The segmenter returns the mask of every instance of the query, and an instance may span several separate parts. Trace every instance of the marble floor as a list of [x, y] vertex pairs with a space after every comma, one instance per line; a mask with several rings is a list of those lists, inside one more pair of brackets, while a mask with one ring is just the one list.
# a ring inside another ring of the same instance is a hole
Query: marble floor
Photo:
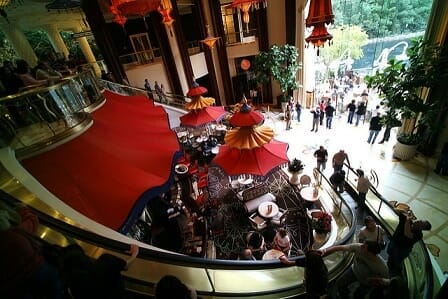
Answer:
[[272, 127], [275, 132], [275, 139], [289, 143], [288, 155], [290, 159], [295, 157], [304, 161], [307, 169], [315, 167], [314, 151], [322, 144], [329, 152], [329, 162], [325, 171], [326, 175], [331, 175], [332, 169], [330, 160], [333, 154], [343, 148], [348, 155], [352, 167], [364, 169], [366, 173], [372, 169], [378, 174], [379, 180], [378, 191], [387, 199], [409, 204], [417, 218], [429, 220], [432, 224], [432, 230], [424, 233], [424, 240], [443, 272], [448, 273], [448, 228], [448, 176], [439, 176], [433, 172], [436, 159], [419, 155], [410, 161], [400, 161], [392, 158], [392, 148], [396, 137], [393, 131], [389, 143], [378, 144], [383, 135], [383, 131], [381, 131], [374, 145], [367, 143], [368, 131], [368, 123], [362, 124], [356, 127], [346, 123], [347, 116], [344, 114], [334, 119], [332, 129], [326, 129], [325, 124], [319, 127], [318, 133], [310, 132], [312, 123], [310, 111], [304, 109], [302, 115], [300, 124], [294, 119], [291, 130], [285, 130], [285, 122], [280, 119], [281, 113], [273, 112], [265, 113], [265, 124]]

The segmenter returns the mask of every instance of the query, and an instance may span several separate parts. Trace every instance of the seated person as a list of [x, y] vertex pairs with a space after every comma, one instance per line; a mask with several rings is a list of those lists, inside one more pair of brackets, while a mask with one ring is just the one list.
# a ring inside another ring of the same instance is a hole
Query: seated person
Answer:
[[253, 255], [257, 260], [261, 260], [265, 250], [264, 238], [259, 232], [255, 232], [253, 231], [248, 233], [247, 238], [247, 247], [251, 250]]
[[290, 238], [285, 228], [280, 228], [277, 232], [274, 238], [274, 243], [273, 248], [282, 251], [288, 257], [291, 249], [291, 243]]
[[22, 81], [25, 87], [30, 86], [44, 85], [48, 83], [46, 79], [41, 80], [37, 80], [31, 73], [31, 71], [30, 67], [26, 61], [20, 59], [16, 61], [17, 68], [16, 70], [19, 77]]
[[40, 60], [35, 68], [35, 76], [37, 80], [52, 80], [54, 81], [62, 79], [62, 74], [59, 72], [50, 67], [50, 65], [46, 62], [41, 60], [41, 62]]

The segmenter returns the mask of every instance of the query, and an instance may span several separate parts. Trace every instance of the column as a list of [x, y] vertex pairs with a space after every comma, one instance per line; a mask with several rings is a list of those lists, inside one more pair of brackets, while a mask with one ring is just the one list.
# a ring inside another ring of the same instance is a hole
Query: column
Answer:
[[[77, 40], [79, 44], [85, 58], [88, 63], [92, 66], [94, 71], [97, 76], [101, 76], [101, 70], [99, 66], [96, 62], [96, 59], [86, 37], [79, 37], [81, 38], [77, 38]], [[83, 31], [81, 27], [82, 26], [77, 26], [73, 29], [75, 33], [78, 33]]]
[[43, 28], [46, 32], [52, 46], [56, 53], [62, 53], [64, 56], [66, 60], [68, 57], [69, 52], [63, 40], [57, 27], [58, 26], [51, 24], [53, 25], [47, 25]]
[[33, 67], [37, 64], [38, 59], [31, 46], [23, 33], [16, 24], [7, 24], [1, 25], [1, 29], [5, 34], [5, 35], [11, 43], [14, 49], [18, 56], [27, 61], [30, 66]]
[[296, 40], [295, 44], [299, 51], [299, 61], [303, 67], [297, 72], [297, 78], [298, 82], [302, 85], [298, 90], [294, 91], [294, 96], [301, 104], [304, 109], [306, 107], [305, 102], [305, 90], [306, 82], [305, 70], [306, 66], [305, 59], [305, 40], [304, 42], [305, 37], [304, 35], [305, 13], [304, 11], [308, 0], [297, 0], [296, 7], [297, 5], [296, 24]]

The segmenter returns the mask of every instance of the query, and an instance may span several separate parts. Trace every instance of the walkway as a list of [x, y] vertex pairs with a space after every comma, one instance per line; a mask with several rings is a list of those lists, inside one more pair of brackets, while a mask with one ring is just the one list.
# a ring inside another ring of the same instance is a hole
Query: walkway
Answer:
[[325, 124], [319, 128], [317, 133], [311, 132], [311, 114], [308, 110], [302, 109], [301, 123], [293, 122], [293, 130], [285, 131], [285, 122], [280, 119], [281, 113], [275, 112], [265, 113], [265, 124], [271, 126], [275, 132], [275, 139], [289, 143], [288, 155], [290, 159], [296, 157], [304, 162], [307, 168], [315, 167], [314, 151], [322, 144], [329, 151], [329, 160], [325, 172], [328, 177], [332, 173], [331, 160], [333, 154], [343, 148], [349, 156], [352, 167], [365, 169], [366, 173], [372, 169], [376, 171], [379, 177], [379, 185], [377, 189], [385, 198], [409, 204], [417, 217], [421, 219], [428, 219], [432, 224], [432, 231], [424, 233], [424, 240], [434, 257], [444, 272], [448, 272], [448, 259], [442, 257], [448, 254], [448, 205], [448, 177], [437, 176], [433, 171], [436, 162], [435, 158], [428, 158], [420, 155], [410, 161], [403, 162], [392, 158], [392, 148], [395, 138], [394, 132], [388, 143], [378, 144], [382, 137], [383, 131], [379, 134], [377, 142], [372, 145], [367, 143], [368, 131], [368, 122], [357, 127], [346, 123], [346, 114], [339, 119], [336, 117], [333, 121], [333, 126], [331, 130], [325, 129]]

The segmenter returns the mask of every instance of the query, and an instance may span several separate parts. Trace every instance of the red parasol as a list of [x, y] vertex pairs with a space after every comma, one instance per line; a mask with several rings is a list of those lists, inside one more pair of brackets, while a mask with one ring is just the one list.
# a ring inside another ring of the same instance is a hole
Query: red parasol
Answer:
[[271, 142], [257, 148], [251, 149], [245, 149], [241, 150], [236, 148], [232, 148], [226, 145], [222, 145], [219, 150], [219, 152], [212, 162], [216, 163], [219, 166], [229, 175], [250, 174], [264, 176], [266, 175], [275, 168], [289, 161], [286, 153], [287, 153], [288, 144], [283, 142], [272, 140]]
[[181, 126], [186, 126], [197, 127], [211, 122], [218, 121], [227, 113], [222, 106], [210, 106], [199, 110], [193, 110], [186, 114], [180, 117]]
[[205, 94], [208, 92], [207, 88], [200, 86], [195, 80], [192, 85], [192, 89], [191, 87], [187, 93], [187, 96], [190, 97], [200, 96]]
[[230, 119], [230, 124], [231, 122], [232, 126], [239, 127], [244, 127], [257, 125], [261, 123], [264, 119], [264, 116], [259, 112], [251, 110], [253, 109], [246, 103], [244, 103], [239, 112], [235, 113]]

